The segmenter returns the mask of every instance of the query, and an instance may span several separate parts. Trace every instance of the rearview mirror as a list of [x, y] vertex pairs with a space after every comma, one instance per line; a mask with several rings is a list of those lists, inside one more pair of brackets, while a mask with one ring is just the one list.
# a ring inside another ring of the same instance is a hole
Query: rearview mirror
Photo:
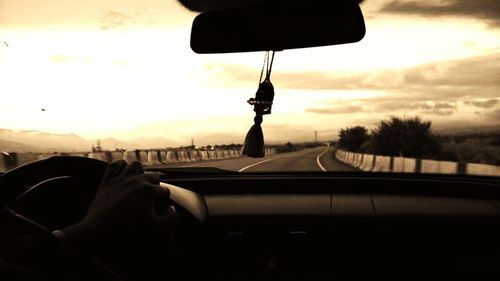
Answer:
[[269, 3], [255, 6], [236, 8], [207, 12], [198, 15], [193, 22], [191, 36], [191, 47], [194, 52], [202, 54], [211, 53], [224, 53], [262, 51], [272, 50], [277, 51], [288, 49], [314, 47], [359, 42], [364, 36], [366, 31], [363, 16], [357, 1], [351, 0], [318, 0], [314, 1], [308, 0], [264, 1]]

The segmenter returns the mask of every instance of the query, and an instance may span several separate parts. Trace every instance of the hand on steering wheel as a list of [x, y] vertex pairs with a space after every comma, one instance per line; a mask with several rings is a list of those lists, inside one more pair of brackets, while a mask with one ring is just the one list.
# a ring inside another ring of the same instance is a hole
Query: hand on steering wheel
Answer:
[[140, 163], [134, 162], [128, 165], [124, 160], [108, 164], [97, 160], [81, 157], [57, 156], [24, 165], [10, 171], [0, 177], [0, 206], [3, 210], [3, 214], [11, 216], [1, 217], [0, 223], [3, 227], [2, 235], [8, 237], [17, 237], [38, 233], [42, 231], [55, 231], [56, 235], [71, 253], [78, 256], [95, 258], [119, 275], [135, 279], [143, 277], [147, 274], [154, 275], [155, 269], [159, 269], [158, 263], [172, 259], [168, 255], [161, 259], [156, 259], [155, 252], [172, 253], [173, 235], [177, 225], [177, 215], [171, 203], [169, 187], [159, 185], [159, 175], [144, 172]]
[[137, 241], [146, 241], [154, 237], [160, 237], [164, 239], [171, 234], [171, 228], [177, 219], [177, 215], [174, 208], [170, 204], [170, 190], [159, 185], [160, 181], [159, 175], [154, 173], [144, 173], [142, 166], [139, 162], [133, 162], [127, 165], [125, 161], [121, 160], [109, 164], [102, 181], [84, 219], [80, 222], [63, 230], [71, 243], [82, 249], [96, 253], [111, 246], [128, 245]]
[[126, 276], [130, 279], [141, 279], [161, 273], [168, 264], [171, 272], [176, 269], [181, 274], [186, 273], [178, 264], [198, 257], [191, 254], [196, 247], [196, 239], [201, 235], [200, 228], [208, 216], [207, 206], [202, 196], [191, 191], [169, 184], [161, 183], [158, 174], [144, 173], [141, 163], [135, 162], [128, 164], [123, 160], [109, 164], [101, 161], [82, 157], [56, 156], [18, 167], [0, 176], [0, 207], [10, 216], [0, 219], [6, 230], [1, 233], [13, 237], [34, 234], [41, 231], [55, 231], [56, 236], [78, 255], [94, 257], [120, 276]]

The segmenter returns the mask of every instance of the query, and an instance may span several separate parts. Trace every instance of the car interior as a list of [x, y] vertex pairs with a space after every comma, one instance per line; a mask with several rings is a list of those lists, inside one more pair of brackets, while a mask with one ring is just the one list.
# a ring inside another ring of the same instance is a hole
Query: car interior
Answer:
[[[95, 265], [95, 275], [124, 280], [156, 276], [155, 280], [254, 280], [329, 280], [347, 277], [389, 278], [408, 279], [416, 276], [424, 278], [439, 276], [446, 278], [463, 276], [468, 274], [497, 276], [500, 272], [500, 188], [498, 177], [462, 175], [396, 173], [328, 172], [293, 172], [241, 173], [221, 170], [217, 173], [203, 168], [188, 170], [179, 168], [157, 167], [151, 170], [161, 173], [161, 186], [170, 190], [172, 203], [180, 217], [173, 238], [165, 238], [165, 246], [140, 256], [123, 250], [110, 257], [102, 257], [101, 262], [116, 275], [111, 276], [99, 265]], [[366, 27], [358, 1], [317, 1], [319, 6], [310, 5], [310, 1], [294, 1], [289, 5], [275, 5], [257, 1], [253, 5], [228, 7], [221, 1], [223, 8], [200, 13], [193, 24], [190, 44], [194, 52], [206, 54], [257, 51], [284, 51], [291, 49], [359, 42], [370, 29]], [[0, 176], [1, 220], [2, 237], [11, 237], [64, 227], [80, 221], [85, 215], [107, 166], [106, 162], [88, 158], [69, 156], [56, 156], [14, 168]], [[278, 31], [276, 37], [262, 31], [262, 22]], [[308, 9], [315, 12], [303, 17], [299, 15]]]
[[[243, 176], [235, 174], [220, 175], [200, 174], [195, 176], [169, 171], [162, 179], [162, 186], [171, 190], [171, 199], [180, 216], [178, 228], [167, 257], [161, 258], [161, 253], [149, 253], [163, 264], [154, 270], [132, 258], [114, 269], [119, 272], [132, 262], [137, 272], [129, 274], [159, 273], [168, 269], [171, 276], [184, 279], [195, 278], [211, 278], [218, 280], [325, 280], [340, 276], [387, 276], [439, 274], [454, 276], [461, 274], [498, 274], [499, 247], [498, 236], [499, 203], [498, 179], [479, 177], [458, 178], [454, 176], [393, 174], [303, 173], [248, 174]], [[17, 168], [2, 176], [2, 197], [5, 208], [3, 222], [11, 236], [35, 232], [45, 228], [54, 229], [77, 222], [83, 218], [106, 166], [102, 161], [78, 157], [54, 157]]]

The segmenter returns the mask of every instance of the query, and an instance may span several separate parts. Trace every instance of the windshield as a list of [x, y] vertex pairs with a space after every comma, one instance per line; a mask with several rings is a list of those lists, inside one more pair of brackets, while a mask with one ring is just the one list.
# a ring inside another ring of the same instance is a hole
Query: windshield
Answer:
[[189, 47], [192, 20], [197, 15], [173, 0], [123, 1], [75, 0], [1, 0], [0, 9], [0, 173], [31, 161], [61, 154], [90, 157], [108, 161], [119, 159], [138, 160], [151, 167], [210, 167], [245, 172], [315, 171], [397, 172], [500, 175], [500, 33], [498, 1], [417, 1], [369, 0], [361, 2], [361, 8], [365, 17], [367, 33], [360, 43], [276, 52], [272, 75], [275, 94], [271, 115], [265, 115], [262, 126], [266, 147], [264, 158], [248, 158], [241, 153], [246, 134], [254, 122], [254, 110], [246, 101], [255, 96], [264, 57], [261, 52], [211, 55], [197, 55]]

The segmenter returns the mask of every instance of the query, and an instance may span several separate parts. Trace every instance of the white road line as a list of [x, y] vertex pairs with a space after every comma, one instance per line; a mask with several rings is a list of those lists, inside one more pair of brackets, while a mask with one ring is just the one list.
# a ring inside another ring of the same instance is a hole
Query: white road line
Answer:
[[323, 172], [327, 172], [327, 171], [321, 163], [320, 159], [325, 153], [329, 151], [329, 149], [328, 149], [322, 153], [321, 154], [317, 156], [316, 161], [318, 165]]
[[259, 165], [263, 163], [268, 162], [275, 159], [276, 158], [270, 158], [272, 159], [267, 159], [253, 164], [246, 166], [239, 170], [238, 171], [238, 172], [242, 172], [252, 167]]

